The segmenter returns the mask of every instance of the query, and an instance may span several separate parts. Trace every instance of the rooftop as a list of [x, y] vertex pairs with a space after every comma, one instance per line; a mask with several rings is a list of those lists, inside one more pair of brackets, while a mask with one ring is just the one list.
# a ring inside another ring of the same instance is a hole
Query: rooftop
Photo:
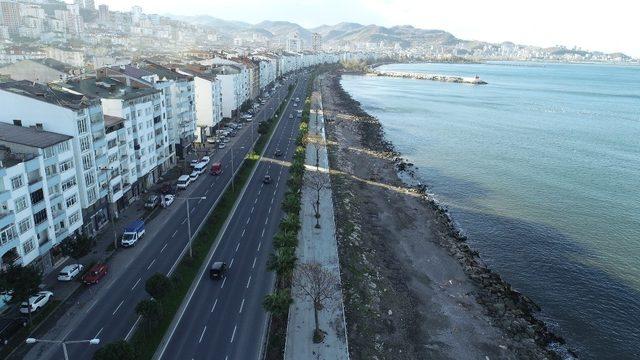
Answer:
[[91, 77], [93, 78], [87, 78], [68, 81], [65, 85], [69, 87], [72, 90], [89, 96], [110, 99], [118, 99], [129, 100], [148, 95], [157, 93], [160, 91], [150, 87], [146, 87], [136, 88], [128, 86], [121, 82], [108, 77], [98, 79]]
[[29, 97], [56, 105], [74, 110], [78, 110], [86, 108], [92, 105], [91, 100], [85, 96], [80, 94], [74, 94], [64, 91], [55, 89], [43, 84], [23, 80], [21, 81], [13, 81], [4, 83], [0, 83], [0, 89], [12, 93]]
[[72, 138], [73, 137], [61, 134], [38, 129], [34, 127], [26, 127], [0, 122], [0, 141], [34, 147], [43, 149], [57, 144]]

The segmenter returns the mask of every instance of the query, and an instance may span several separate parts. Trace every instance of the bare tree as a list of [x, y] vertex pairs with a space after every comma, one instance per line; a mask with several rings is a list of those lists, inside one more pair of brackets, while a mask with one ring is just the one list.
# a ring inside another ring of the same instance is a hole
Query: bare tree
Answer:
[[339, 280], [336, 276], [324, 268], [317, 262], [301, 263], [294, 273], [294, 288], [300, 296], [306, 297], [313, 302], [314, 311], [315, 327], [313, 337], [313, 341], [317, 343], [322, 342], [324, 338], [324, 332], [319, 328], [318, 312], [324, 308], [324, 303], [334, 297], [337, 292]]
[[319, 220], [320, 216], [319, 206], [320, 204], [320, 192], [327, 187], [328, 179], [318, 171], [306, 171], [305, 174], [305, 184], [311, 188], [316, 192], [316, 200], [313, 205], [315, 213], [316, 221], [315, 228], [320, 228]]

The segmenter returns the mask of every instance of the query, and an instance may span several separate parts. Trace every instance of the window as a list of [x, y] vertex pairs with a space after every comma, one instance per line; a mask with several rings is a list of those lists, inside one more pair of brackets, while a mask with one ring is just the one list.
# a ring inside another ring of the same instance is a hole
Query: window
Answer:
[[70, 215], [69, 218], [69, 225], [71, 225], [78, 222], [80, 220], [80, 216], [79, 211], [76, 211], [76, 212]]
[[86, 133], [88, 131], [87, 127], [87, 123], [86, 118], [82, 118], [77, 121], [78, 130], [80, 134]]
[[44, 193], [42, 189], [38, 189], [30, 194], [31, 202], [33, 204], [37, 204], [42, 201], [44, 200]]
[[84, 174], [85, 182], [85, 183], [87, 187], [94, 185], [96, 181], [96, 178], [94, 172], [88, 172]]
[[20, 234], [23, 234], [28, 231], [32, 227], [30, 218], [26, 218], [18, 223], [18, 227]]
[[94, 202], [95, 201], [97, 197], [95, 188], [89, 188], [91, 189], [87, 190], [87, 195], [88, 201], [90, 204]]
[[93, 166], [93, 160], [91, 154], [87, 154], [82, 157], [82, 161], [84, 170], [88, 170], [92, 168]]
[[84, 152], [90, 149], [91, 145], [90, 140], [90, 136], [86, 136], [81, 138], [80, 139], [80, 148], [81, 152]]
[[60, 188], [59, 185], [49, 186], [48, 191], [49, 195], [52, 197], [56, 196], [60, 192]]
[[13, 224], [1, 230], [0, 231], [0, 245], [4, 245], [8, 242], [16, 238], [17, 234], [15, 226]]
[[24, 181], [22, 175], [20, 175], [11, 179], [12, 189], [15, 190], [23, 186], [24, 185]]
[[48, 147], [44, 149], [44, 158], [47, 159], [52, 157], [56, 154], [55, 147]]
[[77, 203], [77, 195], [75, 194], [70, 197], [66, 199], [66, 204], [67, 208], [71, 207]]
[[45, 173], [47, 177], [50, 177], [56, 174], [57, 174], [58, 168], [57, 170], [57, 165], [50, 165], [46, 167], [45, 168]]
[[61, 186], [63, 192], [64, 191], [65, 191], [75, 186], [76, 186], [76, 181], [75, 176], [64, 181]]
[[15, 200], [16, 213], [18, 213], [22, 211], [28, 207], [28, 204], [26, 195]]
[[107, 146], [110, 149], [114, 148], [117, 144], [117, 140], [116, 139], [112, 139], [108, 141]]
[[23, 248], [24, 252], [25, 255], [29, 253], [35, 249], [33, 238], [31, 238], [23, 244]]
[[72, 160], [68, 160], [64, 162], [59, 164], [59, 169], [61, 173], [62, 173], [68, 170], [73, 169], [74, 165]]
[[38, 212], [33, 215], [35, 224], [38, 225], [42, 223], [47, 220], [47, 213], [46, 209], [44, 209]]
[[69, 143], [68, 141], [64, 141], [64, 142], [58, 144], [57, 147], [57, 153], [60, 153], [65, 152], [69, 150]]

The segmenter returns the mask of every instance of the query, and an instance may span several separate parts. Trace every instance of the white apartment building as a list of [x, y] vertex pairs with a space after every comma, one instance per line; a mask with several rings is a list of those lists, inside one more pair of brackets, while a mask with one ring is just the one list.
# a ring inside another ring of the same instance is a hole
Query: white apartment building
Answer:
[[277, 59], [274, 57], [266, 55], [253, 55], [252, 59], [259, 62], [259, 84], [261, 90], [265, 89], [272, 83], [276, 80], [277, 76]]
[[205, 66], [199, 66], [195, 65], [175, 70], [182, 74], [194, 77], [196, 128], [194, 133], [196, 142], [203, 142], [203, 137], [212, 135], [212, 132], [222, 120], [223, 116], [223, 102], [221, 80]]
[[9, 123], [19, 120], [24, 127], [37, 126], [49, 131], [70, 136], [74, 162], [73, 168], [79, 190], [79, 197], [84, 223], [82, 231], [91, 237], [107, 223], [109, 214], [107, 200], [108, 189], [106, 172], [101, 170], [107, 166], [107, 153], [103, 113], [100, 101], [75, 93], [71, 93], [49, 86], [27, 81], [17, 81], [0, 84], [0, 106], [3, 110], [0, 114], [0, 122]]
[[[31, 264], [47, 272], [61, 256], [59, 246], [64, 240], [78, 232], [82, 228], [83, 221], [78, 182], [75, 169], [74, 151], [71, 137], [43, 130], [39, 127], [26, 127], [1, 122], [0, 127], [0, 269], [12, 265], [24, 265]], [[20, 124], [20, 120], [16, 120], [16, 124]]]

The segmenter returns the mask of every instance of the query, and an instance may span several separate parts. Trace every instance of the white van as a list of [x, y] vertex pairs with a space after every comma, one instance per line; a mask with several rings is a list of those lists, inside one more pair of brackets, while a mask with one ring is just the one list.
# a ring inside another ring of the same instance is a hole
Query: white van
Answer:
[[177, 188], [180, 189], [186, 189], [191, 182], [190, 176], [188, 175], [183, 175], [179, 177], [177, 183]]
[[200, 163], [194, 166], [193, 171], [199, 173], [197, 174], [201, 174], [206, 171], [207, 163], [205, 162], [200, 162]]

